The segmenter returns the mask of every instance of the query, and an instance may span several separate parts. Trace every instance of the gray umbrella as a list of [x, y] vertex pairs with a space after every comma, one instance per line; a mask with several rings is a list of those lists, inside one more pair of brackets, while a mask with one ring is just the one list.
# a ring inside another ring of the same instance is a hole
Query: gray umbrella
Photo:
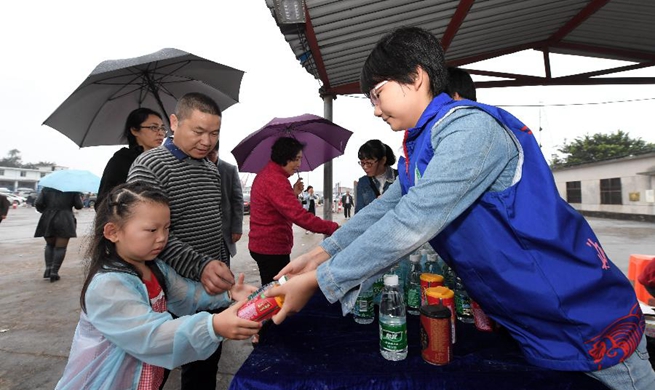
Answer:
[[164, 49], [157, 52], [136, 58], [105, 61], [99, 64], [87, 78], [43, 123], [61, 132], [81, 147], [89, 146], [126, 144], [127, 140], [123, 136], [123, 127], [129, 113], [138, 107], [147, 107], [159, 111], [166, 117], [169, 113], [173, 113], [178, 98], [189, 92], [200, 92], [212, 97], [223, 111], [238, 101], [239, 89], [244, 72], [194, 55], [177, 49]]

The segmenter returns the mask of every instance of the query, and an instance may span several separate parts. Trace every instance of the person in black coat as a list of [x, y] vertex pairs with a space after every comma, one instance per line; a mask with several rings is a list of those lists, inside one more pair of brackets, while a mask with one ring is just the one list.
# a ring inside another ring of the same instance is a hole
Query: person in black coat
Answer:
[[0, 195], [0, 222], [6, 218], [10, 207], [10, 203], [6, 196], [1, 194]]
[[46, 268], [43, 278], [50, 278], [51, 283], [60, 280], [58, 273], [64, 259], [69, 239], [76, 236], [76, 220], [71, 208], [79, 209], [83, 209], [82, 194], [77, 192], [62, 192], [52, 188], [44, 187], [37, 199], [35, 203], [36, 210], [42, 213], [37, 226], [34, 237], [44, 237], [46, 242], [45, 253], [45, 260]]
[[166, 136], [167, 131], [162, 119], [162, 116], [157, 112], [148, 108], [139, 108], [129, 113], [124, 129], [124, 136], [128, 141], [128, 147], [119, 149], [108, 162], [103, 172], [97, 197], [94, 207], [96, 210], [102, 201], [106, 196], [115, 186], [125, 183], [128, 175], [129, 169], [134, 161], [141, 153], [160, 146]]

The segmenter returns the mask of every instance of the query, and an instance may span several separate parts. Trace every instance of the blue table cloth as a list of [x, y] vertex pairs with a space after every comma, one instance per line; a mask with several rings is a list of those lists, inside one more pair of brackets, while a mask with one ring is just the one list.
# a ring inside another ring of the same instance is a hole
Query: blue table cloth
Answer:
[[607, 389], [601, 383], [581, 373], [552, 371], [529, 365], [522, 356], [515, 342], [505, 333], [486, 333], [477, 331], [473, 325], [457, 323], [457, 342], [454, 347], [454, 357], [449, 365], [435, 366], [427, 363], [420, 357], [419, 316], [408, 316], [408, 329], [409, 351], [407, 359], [399, 362], [387, 361], [380, 355], [377, 318], [371, 325], [356, 324], [351, 316], [342, 317], [339, 305], [330, 305], [321, 294], [317, 294], [301, 312], [277, 326], [271, 323], [262, 336], [261, 341], [235, 375], [230, 385], [232, 390], [279, 389], [442, 389], [502, 389], [551, 390], [555, 389], [578, 390]]

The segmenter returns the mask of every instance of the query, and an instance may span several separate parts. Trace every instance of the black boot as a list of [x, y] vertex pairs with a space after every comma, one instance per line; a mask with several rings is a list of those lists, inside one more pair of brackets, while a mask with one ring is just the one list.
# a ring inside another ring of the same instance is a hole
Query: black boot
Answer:
[[45, 245], [45, 266], [46, 266], [43, 278], [49, 278], [50, 276], [53, 261], [54, 251], [54, 246], [49, 245]]
[[54, 247], [54, 253], [51, 271], [50, 274], [50, 281], [53, 282], [60, 280], [58, 272], [64, 260], [66, 252], [66, 248]]

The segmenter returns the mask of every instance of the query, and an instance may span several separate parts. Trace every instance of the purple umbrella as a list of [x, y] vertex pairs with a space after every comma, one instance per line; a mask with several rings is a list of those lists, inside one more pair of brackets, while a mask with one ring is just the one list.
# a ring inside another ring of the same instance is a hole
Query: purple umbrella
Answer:
[[343, 155], [346, 144], [353, 133], [320, 116], [305, 114], [300, 116], [285, 118], [275, 118], [267, 124], [241, 141], [232, 151], [241, 172], [257, 173], [270, 161], [271, 149], [275, 141], [281, 137], [292, 137], [305, 144], [302, 162], [299, 171], [304, 172], [312, 170], [336, 157]]

